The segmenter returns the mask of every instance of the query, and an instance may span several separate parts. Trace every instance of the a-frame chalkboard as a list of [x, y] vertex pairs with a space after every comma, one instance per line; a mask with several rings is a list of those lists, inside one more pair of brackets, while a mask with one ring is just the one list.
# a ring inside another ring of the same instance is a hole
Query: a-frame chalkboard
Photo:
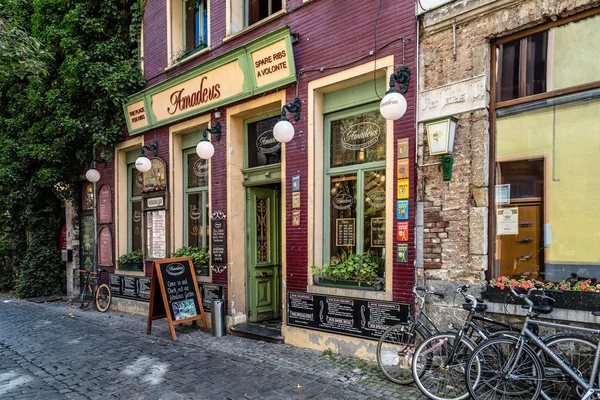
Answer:
[[200, 294], [191, 258], [187, 257], [154, 261], [151, 282], [147, 334], [151, 334], [152, 320], [167, 318], [172, 338], [176, 340], [174, 325], [201, 319], [205, 331], [207, 331], [207, 324]]

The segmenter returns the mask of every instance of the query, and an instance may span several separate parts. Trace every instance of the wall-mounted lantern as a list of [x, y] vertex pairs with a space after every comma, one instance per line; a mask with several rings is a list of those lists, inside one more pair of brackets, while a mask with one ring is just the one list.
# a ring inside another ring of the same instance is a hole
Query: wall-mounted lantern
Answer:
[[447, 117], [427, 122], [425, 126], [427, 134], [429, 146], [429, 152], [431, 156], [440, 155], [440, 164], [442, 165], [443, 179], [447, 181], [451, 180], [453, 161], [453, 156], [452, 156], [457, 120], [455, 117]]
[[155, 153], [155, 156], [158, 152], [158, 141], [154, 139], [154, 142], [149, 145], [142, 146], [141, 151], [141, 156], [136, 159], [135, 164], [136, 169], [140, 172], [148, 172], [151, 168], [151, 162], [145, 154], [145, 150], [147, 150]]
[[198, 144], [196, 148], [196, 152], [199, 157], [207, 160], [211, 158], [214, 154], [215, 150], [213, 145], [208, 139], [208, 134], [215, 135], [216, 140], [220, 142], [221, 134], [221, 125], [218, 120], [211, 128], [204, 128], [202, 135], [203, 135], [202, 139]]
[[294, 128], [287, 118], [286, 113], [290, 112], [294, 114], [294, 121], [298, 121], [300, 119], [301, 101], [297, 96], [292, 103], [287, 104], [282, 107], [281, 118], [276, 124], [273, 129], [273, 135], [276, 140], [281, 143], [286, 143], [290, 141], [294, 136], [295, 132]]
[[[383, 98], [380, 103], [380, 114], [387, 120], [396, 120], [402, 117], [405, 113], [407, 109], [407, 102], [403, 94], [407, 92], [410, 80], [410, 68], [406, 65], [401, 65], [398, 72], [390, 76], [389, 85], [389, 89]], [[396, 89], [396, 82], [399, 86], [399, 90]]]

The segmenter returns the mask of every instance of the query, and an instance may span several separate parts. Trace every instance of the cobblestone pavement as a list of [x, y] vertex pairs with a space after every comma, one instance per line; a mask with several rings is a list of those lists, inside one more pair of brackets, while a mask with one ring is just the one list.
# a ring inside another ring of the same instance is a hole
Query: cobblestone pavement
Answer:
[[403, 387], [386, 381], [375, 365], [351, 358], [324, 355], [320, 352], [230, 336], [215, 338], [208, 333], [185, 326], [176, 327], [177, 341], [171, 340], [166, 320], [154, 321], [151, 335], [146, 335], [147, 319], [143, 316], [114, 312], [100, 313], [94, 310], [80, 310], [65, 302], [37, 304], [0, 294], [0, 400], [23, 399], [132, 399], [233, 399], [424, 399], [415, 386]]

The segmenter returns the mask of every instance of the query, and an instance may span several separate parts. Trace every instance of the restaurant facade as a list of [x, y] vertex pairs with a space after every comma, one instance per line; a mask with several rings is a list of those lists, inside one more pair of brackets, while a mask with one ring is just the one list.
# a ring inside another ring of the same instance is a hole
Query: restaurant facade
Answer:
[[[80, 202], [69, 207], [68, 246], [76, 251], [68, 269], [100, 267], [109, 270], [114, 309], [147, 314], [153, 261], [172, 257], [181, 248], [195, 247], [207, 250], [211, 261], [194, 267], [209, 318], [212, 298], [224, 300], [227, 326], [281, 321], [282, 341], [294, 345], [373, 359], [378, 336], [388, 326], [407, 318], [415, 279], [415, 154], [416, 54], [417, 38], [414, 5], [412, 1], [382, 2], [315, 0], [221, 1], [149, 0], [145, 2], [142, 44], [145, 89], [131, 96], [123, 108], [128, 127], [123, 141], [114, 149], [111, 163], [95, 165], [100, 175], [98, 182], [82, 182]], [[386, 121], [379, 105], [391, 85], [405, 98], [402, 118]], [[143, 252], [143, 264], [118, 263], [118, 258], [136, 251]], [[283, 140], [276, 125], [283, 119], [289, 120]]]

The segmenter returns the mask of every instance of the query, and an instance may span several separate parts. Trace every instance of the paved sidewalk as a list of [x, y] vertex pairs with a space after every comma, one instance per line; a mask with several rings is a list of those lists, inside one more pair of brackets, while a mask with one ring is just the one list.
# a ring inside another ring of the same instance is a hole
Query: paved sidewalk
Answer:
[[184, 326], [176, 327], [177, 341], [172, 342], [166, 320], [153, 321], [152, 335], [146, 335], [147, 317], [115, 312], [101, 313], [94, 310], [80, 310], [65, 302], [38, 304], [0, 294], [0, 400], [29, 399], [165, 399], [405, 399], [409, 400], [424, 399], [415, 386], [403, 387], [386, 381], [376, 365], [345, 357], [324, 355], [316, 351], [228, 336], [216, 338], [207, 333]]

